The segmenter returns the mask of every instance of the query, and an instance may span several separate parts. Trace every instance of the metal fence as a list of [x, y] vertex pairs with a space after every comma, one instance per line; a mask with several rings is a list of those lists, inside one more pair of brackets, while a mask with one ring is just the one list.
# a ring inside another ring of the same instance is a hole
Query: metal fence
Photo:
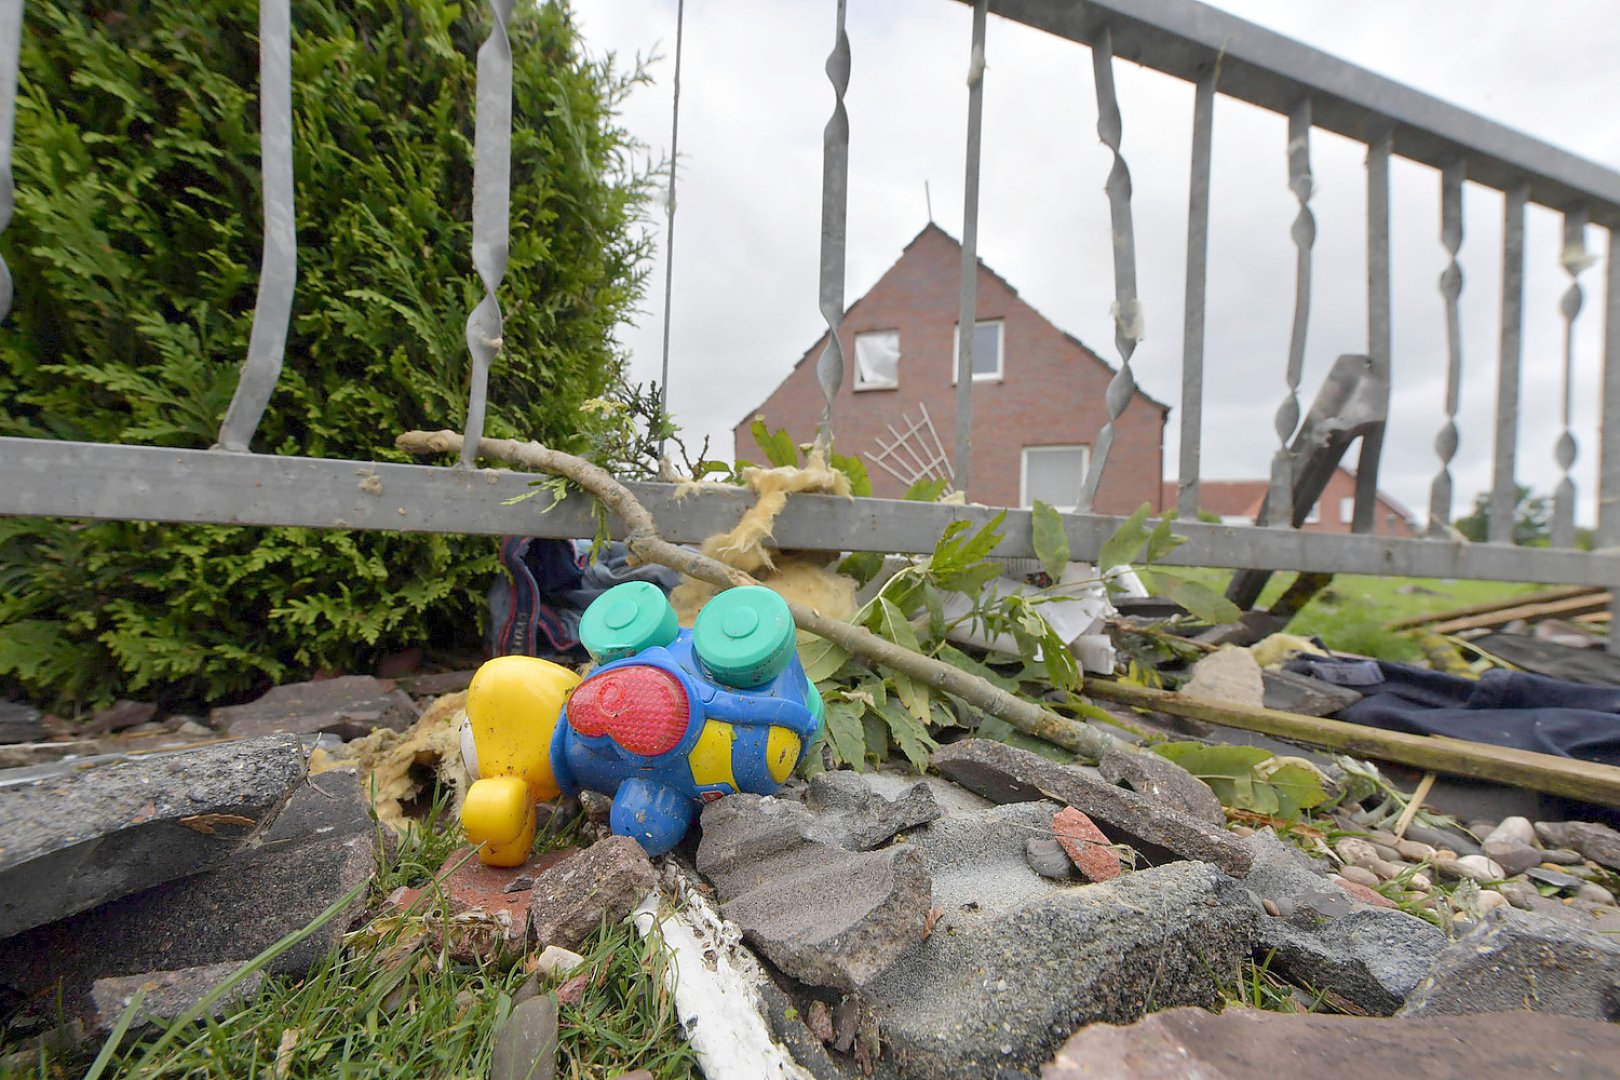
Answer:
[[[1574, 551], [1576, 493], [1570, 474], [1580, 448], [1569, 426], [1575, 321], [1581, 312], [1588, 231], [1620, 228], [1620, 174], [1191, 0], [961, 0], [972, 4], [956, 455], [963, 470], [968, 459], [982, 87], [988, 13], [1085, 45], [1092, 59], [1101, 139], [1114, 154], [1106, 191], [1112, 224], [1118, 371], [1106, 393], [1109, 421], [1097, 435], [1085, 484], [1086, 507], [1108, 464], [1113, 427], [1135, 388], [1130, 359], [1140, 335], [1130, 177], [1113, 74], [1122, 58], [1186, 80], [1194, 85], [1178, 506], [1189, 519], [1198, 505], [1210, 179], [1215, 94], [1224, 94], [1288, 117], [1288, 183], [1299, 204], [1291, 234], [1297, 248], [1293, 336], [1279, 392], [1270, 520], [1287, 526], [1296, 460], [1286, 451], [1301, 426], [1300, 386], [1314, 241], [1310, 147], [1313, 131], [1330, 131], [1367, 145], [1368, 365], [1387, 380], [1400, 366], [1391, 354], [1389, 161], [1396, 155], [1435, 169], [1443, 192], [1438, 235], [1451, 263], [1441, 282], [1449, 338], [1445, 401], [1436, 416], [1438, 466], [1429, 505], [1431, 521], [1450, 521], [1461, 357], [1458, 315], [1462, 200], [1472, 185], [1503, 191], [1506, 208], [1490, 542], [1471, 545], [1448, 535], [1407, 539], [1182, 522], [1188, 541], [1167, 560], [1183, 564], [1620, 585], [1620, 434], [1599, 440], [1597, 551]], [[578, 500], [542, 514], [541, 500], [505, 505], [528, 487], [524, 476], [475, 468], [472, 448], [482, 431], [488, 370], [501, 359], [500, 289], [507, 253], [512, 66], [505, 28], [513, 0], [489, 0], [493, 29], [479, 50], [473, 260], [486, 292], [466, 323], [471, 375], [462, 461], [450, 467], [260, 455], [247, 450], [279, 376], [296, 273], [293, 203], [289, 0], [261, 0], [261, 126], [265, 228], [258, 305], [239, 385], [212, 449], [190, 450], [0, 438], [0, 514], [491, 534], [586, 536], [594, 530], [590, 507]], [[1527, 205], [1534, 203], [1563, 215], [1564, 431], [1554, 453], [1564, 476], [1555, 494], [1552, 548], [1512, 547]], [[779, 518], [775, 536], [784, 547], [924, 552], [952, 519], [988, 520], [994, 509], [801, 496]], [[833, 0], [837, 28], [827, 66], [836, 104], [825, 130], [820, 309], [832, 334], [818, 367], [831, 432], [845, 363], [837, 333], [844, 310], [844, 263], [850, 118], [843, 103], [853, 61], [844, 27], [846, 0]], [[735, 522], [750, 498], [741, 492], [712, 492], [677, 502], [668, 485], [632, 484], [670, 540], [693, 543]], [[0, 0], [0, 229], [9, 222], [14, 201], [10, 162], [23, 0]], [[1609, 266], [1606, 283], [1601, 435], [1620, 422], [1620, 276]], [[1066, 520], [1075, 557], [1091, 557], [1118, 523], [1082, 509]], [[1032, 554], [1029, 515], [1010, 511], [1001, 555]], [[1363, 449], [1360, 496], [1376, 491], [1376, 446]], [[1370, 531], [1373, 499], [1357, 497], [1357, 526]], [[0, 266], [0, 318], [10, 309], [11, 280]]]

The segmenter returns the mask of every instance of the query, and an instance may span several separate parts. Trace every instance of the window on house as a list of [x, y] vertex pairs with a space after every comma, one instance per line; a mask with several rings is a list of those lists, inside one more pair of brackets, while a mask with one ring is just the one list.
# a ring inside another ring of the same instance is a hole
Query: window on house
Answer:
[[1022, 452], [1021, 505], [1029, 509], [1037, 499], [1047, 503], [1061, 512], [1072, 512], [1079, 503], [1088, 465], [1088, 447], [1082, 445], [1025, 447]]
[[[975, 381], [1000, 381], [1003, 376], [1003, 322], [976, 322], [973, 343], [973, 377]], [[951, 369], [951, 382], [955, 385], [960, 359], [959, 323], [953, 334], [953, 349]]]
[[855, 391], [898, 388], [898, 366], [900, 359], [900, 338], [897, 329], [858, 333], [855, 337]]
[[1321, 519], [1320, 506], [1319, 502], [1312, 505], [1304, 519], [1303, 524], [1310, 525], [1319, 523]]
[[1355, 501], [1353, 496], [1344, 496], [1339, 501], [1339, 519], [1341, 523], [1349, 524], [1353, 522]]

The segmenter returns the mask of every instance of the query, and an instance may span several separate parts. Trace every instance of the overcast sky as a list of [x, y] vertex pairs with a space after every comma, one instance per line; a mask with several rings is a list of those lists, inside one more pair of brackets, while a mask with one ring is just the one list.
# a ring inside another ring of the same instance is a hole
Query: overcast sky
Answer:
[[[709, 435], [719, 456], [731, 456], [730, 427], [768, 394], [823, 330], [817, 300], [822, 131], [833, 102], [823, 66], [833, 35], [835, 0], [688, 0], [685, 27], [671, 357], [671, 405], [693, 448]], [[1612, 1], [1411, 0], [1221, 0], [1216, 6], [1611, 167], [1620, 167], [1620, 26]], [[1112, 157], [1098, 141], [1089, 51], [993, 16], [988, 27], [979, 255], [1048, 318], [1117, 366], [1109, 309], [1113, 290], [1105, 180]], [[934, 221], [960, 236], [970, 8], [953, 0], [850, 0], [850, 182], [847, 303], [865, 293], [929, 219], [924, 184], [931, 190]], [[1215, 122], [1203, 453], [1205, 478], [1264, 477], [1275, 446], [1272, 418], [1282, 399], [1294, 291], [1293, 197], [1287, 187], [1285, 118], [1218, 96]], [[1132, 171], [1139, 279], [1147, 335], [1132, 361], [1140, 386], [1173, 407], [1179, 401], [1191, 86], [1122, 62], [1116, 68], [1124, 125], [1123, 151]], [[1393, 173], [1394, 397], [1381, 486], [1424, 519], [1438, 462], [1432, 442], [1444, 419], [1444, 334], [1438, 172], [1396, 158]], [[1311, 148], [1318, 232], [1313, 303], [1301, 397], [1306, 407], [1337, 354], [1366, 351], [1364, 146], [1315, 130]], [[1503, 213], [1500, 194], [1469, 184], [1465, 190], [1462, 442], [1453, 466], [1459, 515], [1490, 483]], [[1519, 479], [1549, 493], [1560, 475], [1551, 455], [1560, 427], [1562, 356], [1560, 218], [1536, 207], [1529, 216]], [[592, 54], [653, 55], [652, 82], [627, 101], [622, 119], [655, 160], [669, 151], [676, 0], [575, 0], [579, 21]], [[1582, 521], [1593, 518], [1604, 260], [1582, 275], [1587, 301], [1577, 324], [1575, 437]], [[664, 270], [660, 216], [657, 258], [640, 318], [620, 331], [638, 381], [659, 377]], [[1167, 428], [1166, 479], [1176, 477], [1179, 407]], [[1588, 248], [1606, 256], [1606, 233], [1591, 228]]]

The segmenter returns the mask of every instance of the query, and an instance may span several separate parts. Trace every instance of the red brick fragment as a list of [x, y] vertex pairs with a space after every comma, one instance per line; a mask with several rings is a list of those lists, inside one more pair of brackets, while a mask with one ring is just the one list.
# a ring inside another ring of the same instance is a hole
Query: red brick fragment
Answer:
[[1335, 877], [1331, 879], [1342, 889], [1353, 898], [1362, 902], [1383, 908], [1398, 909], [1398, 904], [1372, 889], [1358, 883]]
[[1084, 877], [1090, 882], [1100, 882], [1113, 879], [1121, 874], [1121, 858], [1107, 837], [1085, 813], [1070, 806], [1054, 815], [1052, 826], [1055, 838]]

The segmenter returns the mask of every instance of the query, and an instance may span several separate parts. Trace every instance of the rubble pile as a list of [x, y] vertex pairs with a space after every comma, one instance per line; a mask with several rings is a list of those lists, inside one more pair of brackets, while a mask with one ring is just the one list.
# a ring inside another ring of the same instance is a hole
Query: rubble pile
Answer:
[[[556, 1053], [559, 1008], [593, 991], [577, 949], [599, 925], [630, 919], [671, 948], [677, 1001], [695, 1047], [753, 1046], [771, 1075], [820, 1077], [1181, 1076], [1196, 1062], [1215, 1075], [1259, 1075], [1261, 1061], [1381, 1060], [1389, 1045], [1433, 1047], [1491, 1032], [1501, 1062], [1542, 1040], [1541, 1064], [1582, 1076], [1613, 1056], [1620, 999], [1620, 911], [1611, 888], [1620, 869], [1620, 833], [1596, 821], [1471, 818], [1468, 829], [1394, 828], [1350, 802], [1337, 808], [1328, 833], [1228, 811], [1203, 781], [1163, 756], [1121, 748], [1090, 768], [972, 736], [940, 747], [931, 774], [828, 772], [788, 784], [777, 796], [735, 795], [707, 804], [694, 835], [667, 857], [651, 861], [634, 841], [606, 834], [596, 800], [586, 800], [575, 844], [506, 869], [482, 865], [468, 848], [454, 853], [425, 886], [368, 896], [387, 830], [377, 828], [361, 770], [329, 767], [335, 736], [358, 736], [366, 723], [413, 723], [409, 697], [368, 683], [315, 691], [294, 689], [229, 717], [253, 735], [154, 733], [182, 744], [0, 770], [0, 990], [9, 1029], [94, 1044], [142, 993], [142, 1022], [164, 1022], [212, 997], [213, 1013], [252, 998], [267, 977], [299, 977], [352, 933], [415, 918], [456, 963], [522, 963], [535, 974], [492, 1042], [496, 1075], [521, 1075]], [[1296, 996], [1299, 1017], [1244, 1009], [1243, 978], [1257, 970]], [[9, 705], [0, 715], [0, 736], [55, 746], [39, 715]], [[325, 923], [260, 967], [248, 961], [326, 914]], [[1461, 1075], [1467, 1054], [1427, 1064], [1423, 1075]], [[711, 1077], [728, 1074], [715, 1048], [703, 1060]], [[1250, 1071], [1231, 1072], [1233, 1047], [1242, 1048]], [[96, 749], [129, 744], [109, 730]]]

